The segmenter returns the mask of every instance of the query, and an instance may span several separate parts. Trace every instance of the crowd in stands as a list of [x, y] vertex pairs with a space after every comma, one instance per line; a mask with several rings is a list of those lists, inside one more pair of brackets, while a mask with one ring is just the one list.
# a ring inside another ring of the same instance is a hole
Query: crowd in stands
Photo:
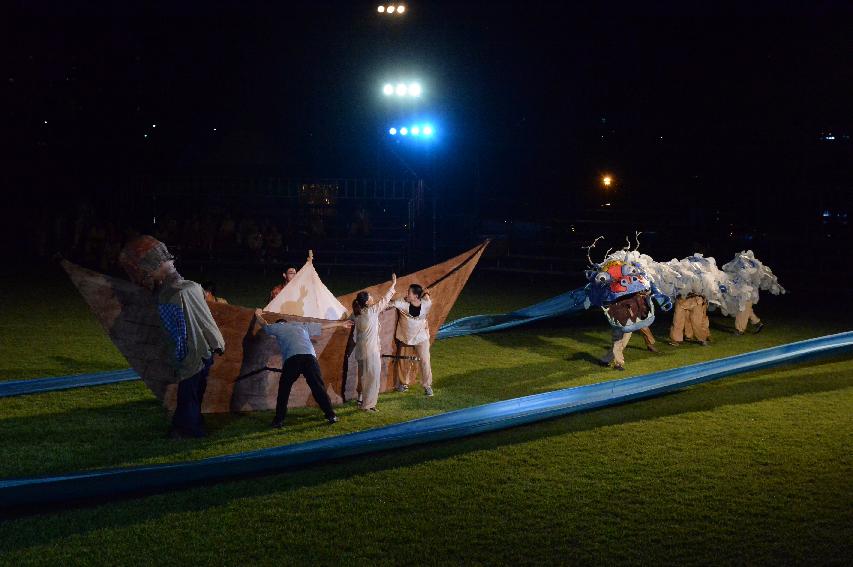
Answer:
[[132, 218], [131, 214], [105, 214], [88, 203], [80, 203], [76, 207], [45, 212], [33, 226], [31, 245], [38, 257], [47, 258], [57, 253], [90, 267], [107, 272], [116, 269], [118, 256], [123, 244], [141, 233], [149, 233], [164, 243], [185, 261], [233, 260], [275, 264], [283, 262], [290, 250], [302, 250], [325, 238], [366, 238], [371, 236], [370, 213], [362, 206], [347, 215], [334, 217], [324, 210], [297, 218], [286, 211], [276, 214], [245, 214], [224, 210], [207, 209], [182, 215], [171, 212], [144, 220]]

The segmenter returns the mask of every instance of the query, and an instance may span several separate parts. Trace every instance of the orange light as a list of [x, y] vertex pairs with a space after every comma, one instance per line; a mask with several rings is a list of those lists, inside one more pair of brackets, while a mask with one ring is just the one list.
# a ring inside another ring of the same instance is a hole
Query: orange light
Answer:
[[612, 177], [608, 175], [605, 175], [602, 179], [602, 184], [606, 187], [608, 187], [612, 185]]

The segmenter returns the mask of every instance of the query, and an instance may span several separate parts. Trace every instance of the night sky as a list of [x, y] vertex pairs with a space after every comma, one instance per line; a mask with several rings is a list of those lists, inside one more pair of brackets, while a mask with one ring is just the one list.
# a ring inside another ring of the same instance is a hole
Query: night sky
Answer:
[[[675, 206], [687, 199], [766, 199], [768, 191], [793, 197], [818, 186], [836, 192], [852, 189], [849, 167], [853, 91], [852, 8], [844, 2], [686, 3], [411, 2], [404, 17], [379, 16], [374, 2], [219, 2], [83, 3], [18, 2], [7, 25], [2, 86], [6, 125], [3, 136], [7, 185], [31, 189], [28, 195], [63, 192], [55, 178], [74, 180], [102, 174], [203, 174], [278, 175], [296, 178], [423, 176], [448, 195], [481, 199], [485, 212], [531, 214], [585, 205], [603, 171], [617, 176], [627, 205], [655, 200]], [[400, 117], [428, 116], [439, 132], [431, 144], [394, 144], [386, 132]], [[418, 107], [405, 108], [381, 99], [382, 80], [399, 76], [420, 77], [426, 92]]]

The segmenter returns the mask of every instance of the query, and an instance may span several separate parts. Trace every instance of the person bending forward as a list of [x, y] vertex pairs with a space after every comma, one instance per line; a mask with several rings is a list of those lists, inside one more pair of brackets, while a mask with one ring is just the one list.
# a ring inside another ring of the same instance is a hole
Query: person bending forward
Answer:
[[282, 319], [273, 324], [269, 324], [264, 320], [262, 309], [256, 309], [256, 319], [262, 326], [264, 331], [276, 339], [281, 350], [283, 367], [279, 384], [275, 416], [271, 426], [275, 428], [281, 428], [287, 412], [288, 402], [293, 385], [300, 375], [304, 376], [315, 400], [320, 407], [329, 423], [336, 423], [338, 418], [333, 409], [324, 383], [314, 347], [310, 339], [311, 336], [319, 336], [324, 329], [340, 326], [351, 326], [352, 322], [346, 321], [334, 322], [326, 324], [294, 322], [288, 322]]

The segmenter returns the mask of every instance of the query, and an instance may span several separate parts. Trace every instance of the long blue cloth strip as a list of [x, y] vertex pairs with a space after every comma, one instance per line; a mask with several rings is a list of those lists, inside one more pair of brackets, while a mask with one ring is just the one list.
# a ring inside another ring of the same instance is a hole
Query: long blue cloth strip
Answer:
[[[525, 308], [510, 313], [494, 315], [479, 315], [467, 317], [444, 324], [439, 330], [436, 336], [437, 340], [475, 334], [485, 333], [503, 330], [548, 318], [575, 314], [585, 310], [583, 303], [586, 297], [585, 288], [579, 288]], [[0, 398], [5, 397], [33, 394], [76, 388], [105, 385], [139, 379], [138, 374], [131, 369], [125, 369], [96, 373], [11, 381], [0, 381]]]
[[497, 315], [477, 315], [463, 318], [442, 325], [435, 338], [443, 339], [468, 335], [485, 333], [503, 330], [548, 318], [571, 315], [585, 311], [584, 303], [588, 294], [583, 287], [575, 290], [562, 294], [525, 308], [509, 313]]
[[582, 411], [654, 396], [731, 375], [824, 355], [837, 354], [853, 350], [853, 332], [846, 332], [669, 370], [618, 380], [609, 381], [492, 403], [360, 432], [278, 447], [171, 464], [106, 469], [53, 476], [0, 480], [0, 506], [22, 506], [40, 503], [56, 503], [79, 499], [102, 498], [146, 490], [171, 488], [200, 482], [273, 471], [345, 457], [468, 436], [530, 423]]
[[128, 381], [138, 380], [139, 376], [133, 369], [124, 369], [103, 372], [56, 377], [7, 381], [0, 382], [0, 397], [7, 397], [56, 391], [68, 389], [104, 385]]

